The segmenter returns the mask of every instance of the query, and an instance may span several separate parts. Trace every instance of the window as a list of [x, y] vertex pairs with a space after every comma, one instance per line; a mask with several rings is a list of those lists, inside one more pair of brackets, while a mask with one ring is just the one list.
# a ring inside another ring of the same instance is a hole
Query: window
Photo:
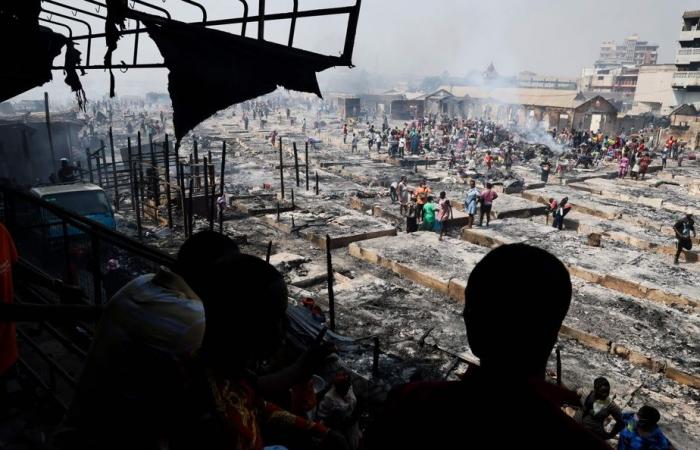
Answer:
[[100, 191], [83, 191], [81, 192], [73, 192], [49, 195], [42, 198], [42, 199], [68, 210], [84, 216], [92, 214], [109, 214], [111, 211], [109, 204], [104, 192]]

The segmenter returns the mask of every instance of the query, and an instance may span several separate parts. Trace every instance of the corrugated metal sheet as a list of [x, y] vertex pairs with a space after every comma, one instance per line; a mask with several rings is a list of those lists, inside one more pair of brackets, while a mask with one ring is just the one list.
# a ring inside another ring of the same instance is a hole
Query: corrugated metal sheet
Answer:
[[466, 96], [479, 99], [489, 99], [508, 104], [543, 106], [565, 108], [576, 108], [585, 102], [585, 99], [578, 97], [578, 92], [574, 90], [540, 89], [522, 88], [492, 88], [476, 86], [441, 86], [440, 89], [443, 89], [458, 97], [462, 97]]

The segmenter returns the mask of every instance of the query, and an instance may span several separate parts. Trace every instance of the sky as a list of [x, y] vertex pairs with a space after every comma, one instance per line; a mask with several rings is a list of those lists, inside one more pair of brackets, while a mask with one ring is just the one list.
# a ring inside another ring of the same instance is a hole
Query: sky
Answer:
[[[484, 70], [492, 61], [500, 75], [513, 75], [525, 70], [545, 75], [576, 77], [584, 67], [591, 67], [596, 58], [601, 40], [621, 40], [635, 32], [643, 40], [659, 44], [659, 63], [672, 63], [677, 49], [683, 11], [700, 8], [697, 0], [422, 0], [363, 0], [353, 59], [355, 69], [337, 68], [328, 70], [319, 77], [323, 86], [330, 81], [362, 76], [370, 80], [382, 78], [391, 82], [409, 78], [414, 79], [446, 72], [460, 77], [474, 70]], [[294, 45], [328, 54], [339, 54], [344, 40], [345, 20], [340, 17], [298, 20]], [[115, 70], [117, 94], [130, 95], [167, 90], [167, 70], [131, 69], [126, 74]], [[54, 101], [66, 101], [71, 95], [60, 71], [54, 71], [54, 80], [19, 97], [37, 99], [47, 90]], [[167, 8], [176, 19], [186, 21], [202, 21], [201, 11], [179, 0], [150, 0], [152, 4]], [[209, 20], [241, 15], [242, 9], [235, 0], [200, 0], [207, 8]], [[102, 98], [108, 91], [108, 73], [94, 69], [82, 78], [88, 98]], [[162, 62], [156, 46], [143, 34], [139, 49], [139, 62]], [[289, 24], [288, 20], [266, 25], [266, 38], [286, 43]], [[353, 0], [299, 0], [299, 10], [351, 4]], [[133, 57], [133, 37], [124, 37], [113, 61], [130, 61]], [[267, 0], [267, 13], [291, 10], [291, 0]], [[104, 43], [93, 40], [90, 62], [99, 63], [104, 55]], [[95, 11], [95, 7], [81, 0], [62, 0], [79, 8]], [[67, 14], [60, 6], [44, 3], [46, 9]], [[95, 31], [102, 31], [102, 25], [85, 16]], [[251, 16], [257, 13], [257, 1], [249, 0]], [[75, 34], [85, 34], [83, 25], [75, 24]], [[248, 24], [248, 35], [257, 34], [255, 24]], [[240, 26], [228, 26], [227, 31], [240, 33]], [[62, 63], [62, 54], [54, 62]], [[85, 43], [78, 48], [85, 53]], [[136, 4], [137, 9], [149, 10]], [[66, 32], [56, 26], [55, 31]], [[48, 12], [41, 16], [49, 19]]]

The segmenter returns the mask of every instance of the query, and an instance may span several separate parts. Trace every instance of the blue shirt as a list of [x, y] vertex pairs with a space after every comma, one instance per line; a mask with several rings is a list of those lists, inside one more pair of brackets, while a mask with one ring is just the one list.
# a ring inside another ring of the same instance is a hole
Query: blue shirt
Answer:
[[668, 440], [664, 435], [658, 426], [646, 437], [640, 436], [637, 432], [637, 421], [634, 413], [623, 414], [623, 419], [626, 425], [624, 429], [620, 432], [619, 437], [618, 450], [666, 450], [670, 448], [670, 444]]

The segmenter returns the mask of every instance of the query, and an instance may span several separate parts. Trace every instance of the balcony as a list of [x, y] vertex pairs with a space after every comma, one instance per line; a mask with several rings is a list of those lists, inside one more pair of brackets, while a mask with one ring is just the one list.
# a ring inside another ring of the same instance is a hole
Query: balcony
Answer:
[[685, 31], [681, 31], [679, 41], [692, 41], [696, 39], [700, 39], [700, 30], [696, 29], [690, 29], [692, 30]]
[[678, 50], [676, 58], [676, 65], [685, 65], [700, 62], [700, 48], [682, 48]]
[[696, 88], [700, 87], [700, 71], [695, 71], [693, 72], [678, 72], [674, 74], [672, 82], [672, 88]]

